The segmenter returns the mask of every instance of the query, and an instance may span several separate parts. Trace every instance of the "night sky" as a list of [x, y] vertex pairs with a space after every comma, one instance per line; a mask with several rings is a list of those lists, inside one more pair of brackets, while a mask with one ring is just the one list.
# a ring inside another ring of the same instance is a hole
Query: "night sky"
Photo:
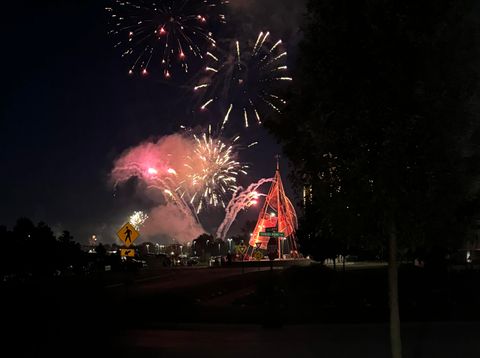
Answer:
[[[128, 65], [113, 46], [112, 39], [107, 36], [107, 23], [104, 8], [110, 2], [89, 0], [57, 1], [40, 1], [27, 0], [10, 2], [2, 7], [2, 77], [3, 89], [0, 113], [0, 161], [2, 165], [0, 180], [0, 223], [11, 227], [20, 215], [48, 223], [55, 231], [70, 230], [77, 241], [86, 242], [89, 236], [95, 233], [106, 242], [111, 242], [116, 227], [124, 221], [133, 210], [141, 209], [146, 202], [127, 187], [122, 189], [115, 195], [108, 178], [114, 160], [125, 150], [146, 140], [175, 132], [181, 124], [195, 125], [195, 119], [185, 109], [189, 99], [185, 89], [186, 81], [172, 81], [168, 83], [154, 78], [132, 78], [127, 75]], [[246, 33], [256, 34], [262, 30], [270, 30], [289, 44], [290, 63], [294, 61], [295, 47], [299, 37], [299, 21], [303, 8], [303, 1], [243, 1], [233, 0], [230, 8], [234, 25]], [[274, 155], [281, 150], [273, 138], [256, 125], [246, 131], [240, 126], [231, 126], [229, 135], [241, 134], [243, 142], [257, 138], [261, 142], [256, 148], [241, 153], [241, 159], [251, 164], [252, 168], [245, 183], [274, 174]], [[284, 181], [287, 180], [287, 164], [283, 158]], [[214, 222], [219, 213], [212, 212], [210, 220]], [[249, 218], [255, 218], [259, 211], [253, 210]]]

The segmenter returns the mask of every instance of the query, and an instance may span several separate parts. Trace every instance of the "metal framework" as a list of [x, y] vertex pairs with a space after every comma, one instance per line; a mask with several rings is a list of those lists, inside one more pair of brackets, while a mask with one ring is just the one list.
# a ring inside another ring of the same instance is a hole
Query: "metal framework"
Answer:
[[270, 237], [266, 236], [259, 236], [260, 232], [265, 232], [267, 228], [271, 228], [275, 231], [285, 233], [284, 238], [278, 237], [278, 258], [281, 259], [286, 250], [293, 257], [298, 257], [297, 243], [295, 234], [298, 226], [297, 217], [294, 207], [286, 195], [284, 189], [279, 170], [279, 156], [277, 156], [277, 162], [275, 176], [260, 213], [254, 230], [251, 236], [247, 253], [247, 257], [251, 258], [254, 250], [259, 249], [266, 250]]

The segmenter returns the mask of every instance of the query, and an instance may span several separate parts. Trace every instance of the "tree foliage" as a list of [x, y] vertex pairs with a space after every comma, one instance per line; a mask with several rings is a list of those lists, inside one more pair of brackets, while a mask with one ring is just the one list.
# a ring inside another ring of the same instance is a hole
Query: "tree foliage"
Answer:
[[479, 7], [474, 1], [432, 0], [419, 1], [367, 0], [313, 0], [309, 2], [304, 29], [304, 38], [300, 45], [296, 82], [286, 114], [271, 120], [266, 125], [280, 140], [288, 157], [294, 165], [293, 178], [299, 193], [304, 187], [311, 188], [312, 196], [307, 198], [299, 234], [302, 246], [310, 254], [318, 253], [335, 242], [337, 252], [352, 246], [382, 247], [385, 228], [390, 223], [395, 222], [401, 247], [415, 247], [438, 244], [447, 247], [458, 246], [465, 237], [469, 222], [478, 212], [479, 139], [478, 116], [479, 23], [475, 14]]
[[73, 241], [73, 238], [69, 232], [65, 230], [57, 239], [50, 227], [41, 221], [36, 225], [30, 220], [26, 218], [20, 218], [11, 232], [5, 227], [0, 227], [0, 242], [5, 251], [5, 254], [0, 262], [0, 275], [4, 276], [12, 276], [25, 278], [32, 277], [48, 277], [56, 274], [79, 269], [83, 262], [83, 253], [79, 244]]

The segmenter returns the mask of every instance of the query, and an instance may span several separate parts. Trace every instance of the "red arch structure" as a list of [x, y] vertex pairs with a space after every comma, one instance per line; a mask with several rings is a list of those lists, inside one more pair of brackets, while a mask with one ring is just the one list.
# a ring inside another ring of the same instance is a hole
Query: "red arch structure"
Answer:
[[294, 207], [288, 197], [286, 196], [280, 174], [278, 156], [277, 159], [277, 166], [273, 182], [267, 195], [262, 209], [259, 215], [256, 225], [249, 242], [247, 257], [251, 257], [251, 255], [256, 248], [266, 250], [270, 237], [266, 236], [260, 236], [259, 233], [267, 231], [267, 228], [274, 228], [273, 230], [284, 233], [286, 238], [278, 238], [278, 258], [282, 258], [282, 254], [288, 253], [293, 257], [298, 257], [297, 243], [295, 234], [298, 226], [297, 217]]

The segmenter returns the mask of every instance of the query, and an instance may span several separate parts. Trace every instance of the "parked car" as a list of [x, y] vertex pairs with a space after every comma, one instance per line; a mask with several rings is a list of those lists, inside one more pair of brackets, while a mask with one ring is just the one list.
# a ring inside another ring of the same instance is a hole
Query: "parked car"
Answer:
[[199, 262], [199, 257], [195, 256], [191, 256], [193, 257], [188, 258], [187, 263], [188, 267], [189, 266], [197, 265]]
[[223, 266], [225, 263], [226, 262], [224, 257], [222, 256], [212, 256], [209, 261], [209, 266]]

